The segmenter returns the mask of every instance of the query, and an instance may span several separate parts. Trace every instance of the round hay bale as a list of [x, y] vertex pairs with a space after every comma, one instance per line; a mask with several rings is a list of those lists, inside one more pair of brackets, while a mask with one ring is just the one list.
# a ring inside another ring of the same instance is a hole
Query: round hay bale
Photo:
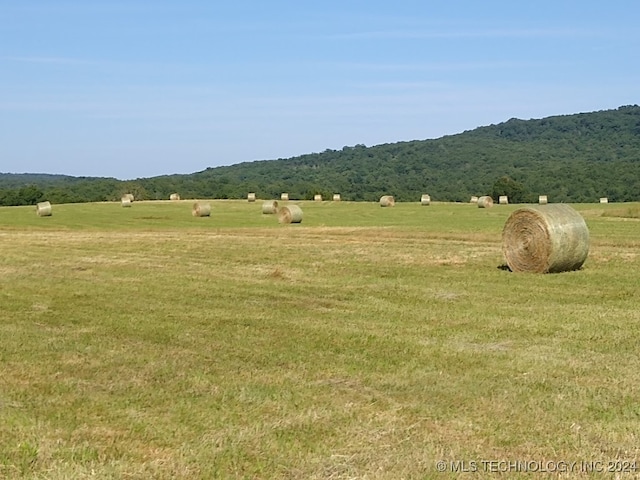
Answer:
[[333, 198], [332, 196], [333, 201], [341, 201], [341, 195], [339, 194], [333, 194]]
[[426, 194], [423, 194], [421, 197], [421, 204], [422, 206], [426, 206], [430, 205], [431, 199], [430, 200], [430, 195]]
[[52, 207], [49, 201], [44, 201], [46, 202], [41, 202], [37, 203], [36, 208], [36, 210], [37, 216], [41, 217], [50, 216], [52, 215]]
[[127, 208], [132, 206], [132, 200], [126, 195], [121, 198], [121, 206]]
[[276, 214], [278, 211], [278, 202], [274, 200], [269, 200], [271, 201], [267, 201], [263, 202], [262, 209], [262, 213], [265, 214]]
[[583, 217], [571, 207], [565, 204], [554, 204], [552, 205], [523, 207], [513, 212], [508, 219], [503, 229], [502, 236], [502, 250], [508, 266], [513, 272], [553, 273], [580, 269], [587, 257], [589, 248], [589, 232]]
[[478, 202], [478, 197], [476, 196], [472, 196], [470, 199], [470, 203], [477, 204]]
[[395, 200], [393, 196], [389, 195], [385, 195], [381, 197], [379, 202], [381, 207], [393, 207], [395, 204]]
[[322, 200], [322, 195], [320, 194], [315, 194], [314, 197], [314, 201], [316, 201], [321, 202]]
[[177, 193], [172, 193], [170, 196], [170, 200], [175, 201], [181, 200], [180, 199], [180, 195]]
[[303, 213], [301, 209], [298, 205], [288, 205], [288, 206], [280, 208], [278, 212], [278, 219], [279, 223], [284, 224], [297, 223], [301, 223], [303, 217]]
[[491, 208], [493, 205], [493, 200], [491, 196], [483, 196], [479, 197], [477, 202], [478, 208]]
[[250, 194], [249, 192], [247, 198], [248, 202], [252, 203], [256, 201], [256, 194], [252, 192]]
[[608, 202], [608, 198], [606, 197], [601, 197], [599, 200], [600, 203], [603, 204], [607, 204]]
[[122, 198], [126, 198], [131, 202], [135, 201], [134, 200], [134, 195], [130, 193], [125, 193], [122, 197]]
[[546, 205], [548, 202], [547, 196], [545, 195], [540, 195], [538, 201], [539, 204], [542, 205]]
[[504, 195], [500, 196], [499, 197], [499, 204], [502, 205], [506, 205], [509, 203], [508, 200], [508, 196]]
[[287, 193], [282, 193], [281, 196], [281, 200], [284, 201], [288, 201], [289, 199], [289, 194]]
[[194, 202], [192, 209], [192, 215], [196, 217], [209, 217], [211, 213], [211, 207], [210, 203], [204, 202]]

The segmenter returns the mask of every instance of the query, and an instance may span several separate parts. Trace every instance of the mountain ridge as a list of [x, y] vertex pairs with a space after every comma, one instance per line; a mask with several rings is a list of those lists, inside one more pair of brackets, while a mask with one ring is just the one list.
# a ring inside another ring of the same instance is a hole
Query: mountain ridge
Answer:
[[539, 194], [547, 195], [552, 201], [590, 202], [606, 196], [612, 201], [632, 201], [640, 199], [640, 106], [626, 105], [614, 109], [525, 120], [513, 118], [503, 122], [433, 139], [396, 142], [372, 146], [356, 145], [293, 157], [245, 162], [227, 166], [210, 167], [199, 172], [123, 180], [111, 178], [40, 174], [0, 174], [0, 204], [7, 204], [7, 192], [34, 186], [42, 191], [42, 196], [54, 202], [115, 200], [126, 191], [132, 191], [139, 199], [167, 199], [170, 193], [177, 192], [184, 198], [246, 198], [247, 192], [255, 192], [259, 198], [278, 198], [282, 192], [288, 192], [291, 198], [311, 200], [316, 193], [328, 198], [339, 192], [344, 200], [375, 201], [382, 195], [391, 194], [399, 201], [418, 201], [422, 193], [428, 193], [436, 201], [468, 201], [470, 196], [508, 194], [516, 202], [535, 202]]

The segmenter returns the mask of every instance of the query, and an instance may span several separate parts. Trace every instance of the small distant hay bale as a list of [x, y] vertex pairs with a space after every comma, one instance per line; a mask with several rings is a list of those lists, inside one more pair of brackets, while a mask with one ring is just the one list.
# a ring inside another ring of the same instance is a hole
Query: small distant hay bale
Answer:
[[380, 198], [379, 202], [381, 207], [393, 207], [395, 204], [395, 200], [393, 196], [389, 195], [385, 195]]
[[502, 248], [505, 259], [509, 268], [514, 272], [553, 273], [576, 270], [582, 266], [587, 257], [589, 249], [589, 232], [583, 217], [571, 207], [565, 204], [553, 204], [551, 205], [523, 207], [513, 212], [508, 219], [503, 229], [502, 236]]
[[134, 200], [134, 195], [130, 193], [125, 193], [122, 197], [122, 198], [126, 198], [131, 202], [135, 201]]
[[603, 204], [607, 204], [608, 202], [608, 198], [606, 197], [602, 197], [599, 199], [599, 203]]
[[545, 205], [548, 203], [548, 199], [546, 195], [540, 195], [538, 201], [539, 204], [541, 205]]
[[209, 217], [211, 213], [211, 207], [210, 203], [206, 202], [197, 202], [193, 203], [192, 212], [193, 217]]
[[421, 197], [421, 204], [422, 206], [426, 206], [430, 205], [431, 200], [430, 195], [426, 194], [423, 194]]
[[44, 201], [46, 202], [41, 202], [37, 203], [36, 208], [36, 212], [38, 217], [52, 216], [52, 207], [50, 202], [48, 201]]
[[181, 200], [180, 199], [180, 195], [177, 193], [172, 193], [170, 196], [170, 200], [175, 201]]
[[252, 203], [256, 201], [256, 194], [252, 192], [250, 193], [248, 193], [247, 198], [248, 202]]
[[287, 193], [282, 193], [281, 196], [281, 201], [288, 201], [289, 199], [289, 194]]
[[132, 200], [126, 195], [121, 198], [121, 206], [127, 208], [132, 206]]
[[278, 202], [274, 200], [269, 200], [271, 201], [267, 201], [263, 202], [262, 207], [262, 213], [265, 214], [276, 214], [278, 211]]
[[493, 205], [493, 200], [491, 196], [480, 196], [477, 202], [478, 208], [491, 208]]
[[284, 224], [297, 223], [301, 223], [303, 217], [303, 213], [301, 208], [297, 205], [288, 205], [288, 206], [280, 208], [278, 212], [278, 219], [279, 223]]
[[508, 200], [508, 196], [504, 195], [500, 196], [499, 197], [499, 204], [502, 205], [506, 205], [509, 203]]
[[470, 199], [470, 203], [475, 204], [479, 203], [478, 202], [478, 196], [472, 196]]
[[341, 201], [341, 195], [339, 194], [333, 194], [333, 198], [332, 196], [333, 201]]
[[321, 202], [322, 200], [322, 195], [320, 194], [315, 194], [314, 197], [314, 201], [316, 201]]

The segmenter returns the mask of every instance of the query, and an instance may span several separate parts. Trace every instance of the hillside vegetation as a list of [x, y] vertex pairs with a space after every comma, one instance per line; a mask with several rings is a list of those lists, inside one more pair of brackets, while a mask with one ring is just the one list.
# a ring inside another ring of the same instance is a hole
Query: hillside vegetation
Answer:
[[514, 203], [537, 201], [538, 195], [547, 195], [552, 202], [593, 202], [603, 196], [614, 202], [633, 201], [640, 199], [640, 106], [632, 105], [609, 110], [528, 120], [511, 119], [505, 122], [437, 139], [393, 143], [369, 147], [358, 145], [285, 159], [258, 161], [208, 169], [192, 174], [162, 176], [125, 181], [109, 178], [74, 177], [51, 175], [34, 175], [0, 174], [0, 205], [26, 205], [45, 199], [55, 203], [67, 203], [117, 200], [124, 192], [132, 192], [139, 199], [166, 199], [173, 191], [185, 198], [245, 198], [248, 192], [255, 192], [259, 198], [277, 198], [283, 192], [289, 192], [290, 198], [311, 199], [315, 193], [330, 199], [333, 193], [340, 193], [344, 200], [374, 201], [384, 194], [393, 194], [398, 201], [418, 201], [422, 193], [429, 193], [435, 201], [467, 201], [471, 195], [508, 195]]

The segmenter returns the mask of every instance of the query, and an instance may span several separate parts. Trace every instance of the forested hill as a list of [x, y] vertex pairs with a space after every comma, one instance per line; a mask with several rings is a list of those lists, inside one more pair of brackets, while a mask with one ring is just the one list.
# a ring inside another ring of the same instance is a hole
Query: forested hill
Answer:
[[391, 194], [399, 201], [418, 201], [423, 193], [428, 193], [434, 201], [468, 201], [471, 195], [509, 195], [512, 202], [535, 202], [541, 193], [554, 202], [595, 202], [600, 197], [608, 197], [610, 201], [640, 201], [640, 106], [634, 105], [609, 110], [528, 120], [516, 119], [433, 140], [418, 140], [367, 147], [359, 145], [283, 159], [250, 162], [215, 168], [187, 175], [162, 176], [126, 181], [104, 178], [85, 178], [46, 176], [45, 180], [29, 176], [22, 185], [16, 184], [17, 175], [0, 174], [0, 205], [19, 204], [22, 194], [28, 193], [31, 203], [36, 195], [55, 203], [110, 200], [118, 200], [123, 192], [132, 192], [139, 199], [166, 199], [175, 191], [185, 198], [246, 198], [247, 192], [255, 192], [259, 198], [278, 198], [282, 192], [288, 192], [292, 199], [311, 199], [317, 192], [327, 198], [338, 192], [344, 200], [377, 201], [382, 194]]

